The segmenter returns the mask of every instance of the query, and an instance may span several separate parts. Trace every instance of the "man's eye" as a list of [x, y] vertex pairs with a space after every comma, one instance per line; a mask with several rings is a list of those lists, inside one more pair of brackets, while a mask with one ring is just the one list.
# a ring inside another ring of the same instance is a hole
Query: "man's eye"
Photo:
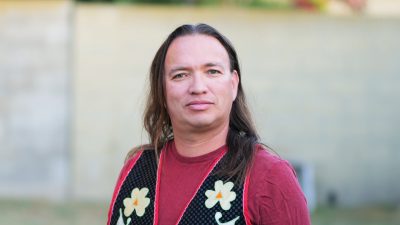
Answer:
[[180, 73], [175, 75], [174, 74], [173, 79], [181, 79], [185, 77], [185, 74], [184, 73]]
[[212, 69], [211, 69], [207, 71], [209, 72], [208, 73], [212, 75], [220, 74], [220, 71]]

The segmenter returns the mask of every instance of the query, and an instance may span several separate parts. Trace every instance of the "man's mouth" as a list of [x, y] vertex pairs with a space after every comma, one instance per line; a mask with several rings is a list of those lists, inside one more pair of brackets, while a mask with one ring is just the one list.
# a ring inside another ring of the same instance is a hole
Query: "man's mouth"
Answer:
[[209, 101], [205, 101], [199, 100], [201, 101], [192, 101], [190, 102], [186, 105], [189, 109], [197, 111], [200, 111], [208, 109], [213, 103]]

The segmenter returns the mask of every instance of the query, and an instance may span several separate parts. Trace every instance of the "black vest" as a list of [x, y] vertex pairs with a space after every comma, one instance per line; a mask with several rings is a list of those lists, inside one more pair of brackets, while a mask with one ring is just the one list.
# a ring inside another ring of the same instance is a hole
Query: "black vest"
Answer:
[[[157, 204], [156, 196], [158, 196], [157, 189], [157, 180], [158, 168], [154, 152], [150, 150], [144, 150], [141, 154], [125, 178], [121, 184], [111, 209], [110, 225], [140, 225], [163, 224], [163, 221], [157, 221]], [[221, 177], [217, 177], [214, 173], [220, 166], [225, 157], [223, 156], [205, 179], [190, 203], [188, 205], [177, 224], [182, 225], [186, 224], [191, 225], [205, 225], [210, 224], [233, 225], [246, 224], [243, 208], [244, 190], [243, 185], [235, 184]], [[177, 191], [179, 191], [179, 186], [177, 186]]]

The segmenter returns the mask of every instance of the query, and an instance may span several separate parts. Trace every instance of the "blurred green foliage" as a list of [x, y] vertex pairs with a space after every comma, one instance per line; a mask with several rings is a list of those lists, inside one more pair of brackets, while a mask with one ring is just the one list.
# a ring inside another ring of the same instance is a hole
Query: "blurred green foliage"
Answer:
[[259, 7], [274, 8], [290, 8], [293, 6], [292, 1], [262, 0], [75, 0], [78, 2], [92, 2], [115, 3], [136, 3], [159, 4], [176, 4], [199, 5], [213, 5], [230, 4], [243, 5]]
[[327, 0], [310, 0], [311, 3], [318, 9], [324, 9], [326, 6], [328, 2]]

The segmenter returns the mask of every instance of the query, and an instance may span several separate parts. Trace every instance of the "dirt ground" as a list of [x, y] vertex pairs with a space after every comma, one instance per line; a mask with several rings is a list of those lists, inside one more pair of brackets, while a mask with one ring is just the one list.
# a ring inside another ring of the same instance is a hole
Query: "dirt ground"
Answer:
[[[106, 224], [108, 203], [79, 203], [75, 202], [61, 203], [53, 203], [37, 201], [28, 201], [0, 200], [0, 225], [85, 225]], [[312, 215], [312, 225], [396, 225], [400, 224], [400, 209], [394, 207], [382, 206], [380, 207], [371, 207], [359, 209], [344, 209], [318, 208]]]

